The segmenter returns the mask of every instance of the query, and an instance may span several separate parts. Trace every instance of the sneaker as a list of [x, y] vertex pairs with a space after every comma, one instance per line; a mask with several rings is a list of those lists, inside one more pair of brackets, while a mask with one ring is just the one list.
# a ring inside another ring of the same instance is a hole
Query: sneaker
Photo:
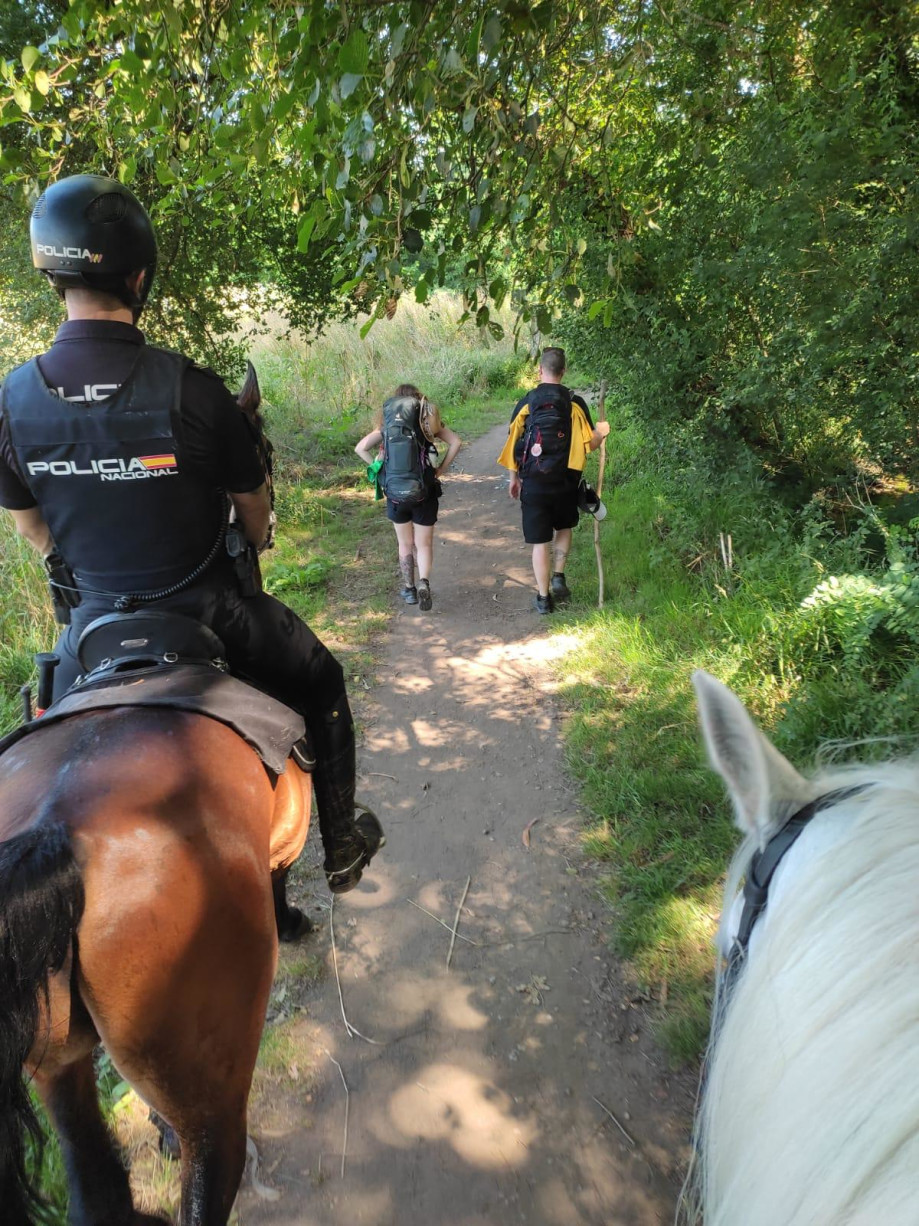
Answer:
[[571, 592], [566, 583], [564, 573], [558, 572], [554, 572], [551, 578], [551, 594], [555, 600], [564, 601], [570, 599]]
[[428, 580], [419, 580], [418, 593], [420, 607], [421, 611], [429, 611], [432, 607], [432, 595]]
[[533, 606], [538, 613], [543, 615], [553, 613], [555, 607], [553, 597], [551, 592], [544, 596], [537, 593]]
[[418, 594], [415, 586], [408, 586], [401, 589], [401, 596], [405, 603], [409, 605], [414, 605], [418, 603]]

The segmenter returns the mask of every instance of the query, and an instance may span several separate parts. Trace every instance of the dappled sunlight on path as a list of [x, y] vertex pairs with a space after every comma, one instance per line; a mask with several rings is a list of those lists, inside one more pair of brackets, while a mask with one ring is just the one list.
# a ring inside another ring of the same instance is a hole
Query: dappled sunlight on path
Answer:
[[487, 1170], [522, 1166], [526, 1162], [528, 1145], [538, 1136], [538, 1130], [532, 1121], [515, 1113], [513, 1100], [491, 1082], [454, 1065], [440, 1064], [421, 1069], [417, 1081], [396, 1092], [390, 1103], [390, 1117], [401, 1137], [418, 1139], [446, 1140], [459, 1156], [472, 1166]]

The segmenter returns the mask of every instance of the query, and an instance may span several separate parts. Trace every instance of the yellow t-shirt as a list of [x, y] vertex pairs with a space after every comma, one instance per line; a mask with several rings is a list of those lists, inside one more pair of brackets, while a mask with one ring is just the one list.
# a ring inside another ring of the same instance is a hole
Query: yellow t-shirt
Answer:
[[[572, 400], [572, 430], [568, 464], [568, 468], [580, 472], [584, 470], [593, 431], [580, 405]], [[529, 413], [529, 405], [525, 403], [510, 424], [507, 440], [496, 462], [514, 473], [518, 470], [515, 456], [515, 446], [523, 434], [526, 420]]]

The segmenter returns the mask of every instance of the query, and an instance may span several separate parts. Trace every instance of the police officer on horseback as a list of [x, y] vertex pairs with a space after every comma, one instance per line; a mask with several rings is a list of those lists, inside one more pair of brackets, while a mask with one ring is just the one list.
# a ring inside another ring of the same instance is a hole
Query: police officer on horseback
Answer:
[[133, 193], [120, 183], [97, 175], [76, 175], [52, 184], [35, 203], [30, 228], [33, 261], [63, 298], [68, 314], [48, 352], [9, 372], [0, 391], [0, 505], [12, 513], [18, 532], [40, 551], [48, 568], [58, 621], [70, 620], [56, 646], [55, 699], [65, 693], [81, 671], [75, 649], [83, 629], [104, 613], [146, 605], [191, 616], [213, 629], [224, 644], [230, 669], [303, 715], [317, 760], [313, 780], [330, 890], [351, 890], [383, 841], [379, 822], [368, 812], [355, 819], [355, 748], [353, 724], [341, 666], [302, 620], [261, 588], [256, 560], [247, 576], [227, 551], [227, 519], [231, 515], [244, 551], [253, 553], [268, 541], [271, 514], [263, 445], [221, 379], [183, 356], [147, 345], [137, 325], [156, 272], [157, 246], [150, 218]]

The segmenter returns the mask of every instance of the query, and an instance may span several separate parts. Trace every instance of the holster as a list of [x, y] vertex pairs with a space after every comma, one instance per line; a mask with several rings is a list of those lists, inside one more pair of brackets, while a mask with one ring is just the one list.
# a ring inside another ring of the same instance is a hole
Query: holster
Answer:
[[69, 625], [71, 621], [71, 610], [79, 606], [82, 598], [76, 587], [73, 573], [58, 551], [54, 550], [44, 558], [52, 603], [54, 619], [58, 625]]
[[228, 555], [232, 559], [236, 578], [240, 593], [245, 598], [252, 597], [263, 590], [257, 551], [248, 541], [240, 526], [234, 522], [227, 526], [225, 540]]

